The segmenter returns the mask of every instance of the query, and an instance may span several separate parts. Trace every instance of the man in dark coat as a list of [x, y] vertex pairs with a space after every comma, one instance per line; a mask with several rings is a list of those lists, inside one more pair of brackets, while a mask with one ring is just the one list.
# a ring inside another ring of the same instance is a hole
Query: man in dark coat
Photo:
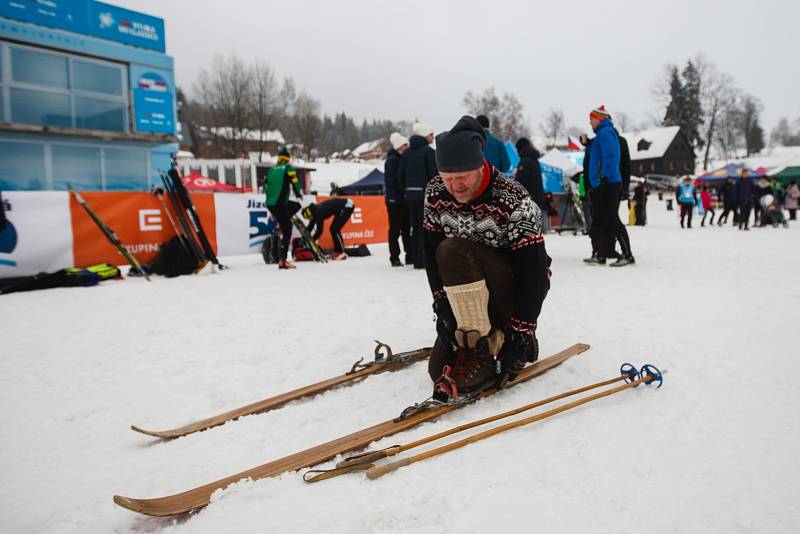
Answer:
[[473, 117], [463, 116], [451, 130], [438, 135], [436, 156], [440, 174], [429, 183], [426, 190], [424, 232], [426, 270], [437, 317], [437, 339], [430, 356], [429, 374], [436, 382], [434, 398], [444, 399], [479, 390], [491, 383], [501, 384], [515, 376], [526, 363], [537, 360], [538, 350], [535, 332], [542, 305], [549, 288], [549, 258], [545, 250], [541, 211], [521, 185], [486, 162], [483, 151], [486, 141], [485, 132]]
[[413, 127], [414, 132], [409, 141], [409, 147], [402, 156], [398, 173], [398, 182], [403, 189], [408, 208], [411, 227], [411, 247], [414, 269], [425, 269], [422, 235], [422, 229], [425, 187], [438, 173], [434, 150], [429, 146], [433, 141], [433, 129], [426, 125], [421, 123], [415, 123]]
[[516, 143], [516, 148], [520, 157], [520, 161], [516, 170], [515, 178], [528, 192], [533, 200], [542, 211], [544, 207], [544, 190], [541, 169], [539, 162], [540, 154], [529, 139], [522, 137]]
[[735, 190], [735, 186], [733, 178], [729, 176], [726, 180], [721, 189], [721, 196], [723, 200], [723, 211], [718, 220], [718, 226], [722, 226], [727, 221], [729, 213], [734, 212], [735, 214], [736, 207]]
[[390, 263], [394, 267], [403, 265], [399, 258], [400, 252], [399, 239], [402, 239], [403, 248], [407, 264], [411, 258], [410, 248], [410, 228], [408, 210], [403, 190], [398, 179], [401, 156], [409, 146], [409, 140], [397, 132], [391, 134], [390, 139], [392, 146], [387, 154], [384, 170], [385, 182], [385, 198], [387, 209], [389, 228], [388, 234], [390, 257]]
[[749, 219], [750, 213], [753, 207], [754, 199], [754, 188], [747, 169], [743, 169], [740, 180], [736, 184], [734, 190], [734, 196], [739, 209], [738, 226], [739, 230], [749, 231]]

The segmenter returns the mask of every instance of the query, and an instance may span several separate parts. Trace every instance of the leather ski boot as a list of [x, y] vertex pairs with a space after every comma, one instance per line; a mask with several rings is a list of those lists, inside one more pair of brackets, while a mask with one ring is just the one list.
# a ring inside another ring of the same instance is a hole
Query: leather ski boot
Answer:
[[455, 333], [456, 342], [458, 346], [455, 364], [452, 371], [451, 376], [459, 393], [464, 394], [471, 393], [479, 389], [487, 383], [494, 381], [496, 373], [496, 363], [491, 348], [490, 338], [492, 334], [485, 336], [474, 330], [467, 331], [459, 329]]

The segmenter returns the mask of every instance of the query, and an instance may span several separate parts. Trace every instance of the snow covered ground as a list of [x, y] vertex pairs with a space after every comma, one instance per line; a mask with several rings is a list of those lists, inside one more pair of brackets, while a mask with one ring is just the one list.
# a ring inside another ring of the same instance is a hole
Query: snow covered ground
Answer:
[[539, 337], [543, 356], [580, 341], [592, 344], [591, 350], [527, 384], [375, 444], [380, 447], [400, 443], [615, 375], [621, 362], [653, 363], [670, 371], [661, 390], [641, 387], [370, 481], [358, 474], [307, 486], [297, 472], [266, 480], [241, 482], [215, 495], [207, 509], [180, 520], [140, 516], [112, 504], [112, 494], [151, 498], [186, 490], [389, 418], [431, 392], [424, 363], [181, 439], [163, 443], [130, 431], [129, 424], [167, 429], [343, 372], [379, 338], [401, 351], [431, 344], [433, 337], [429, 295], [423, 271], [390, 268], [385, 246], [371, 247], [375, 256], [321, 265], [305, 263], [292, 273], [265, 266], [257, 255], [225, 259], [232, 269], [221, 273], [149, 282], [133, 279], [86, 289], [62, 289], [0, 296], [0, 470], [0, 532], [66, 533], [163, 532], [175, 533], [354, 532], [664, 532], [738, 532], [771, 533], [796, 531], [799, 514], [800, 387], [794, 373], [798, 346], [800, 227], [739, 232], [731, 227], [682, 230], [660, 202], [652, 201], [649, 226], [629, 228], [638, 264], [621, 270], [582, 265], [589, 243], [582, 237], [548, 235], [547, 248], [553, 259], [553, 286], [540, 318]]

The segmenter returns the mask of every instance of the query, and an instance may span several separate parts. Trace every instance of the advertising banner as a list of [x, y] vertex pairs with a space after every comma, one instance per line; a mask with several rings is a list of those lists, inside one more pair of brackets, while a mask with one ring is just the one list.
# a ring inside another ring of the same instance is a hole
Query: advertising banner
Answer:
[[87, 34], [89, 29], [88, 22], [88, 4], [86, 0], [0, 0], [0, 16], [22, 21], [66, 30], [78, 33]]
[[[161, 243], [170, 239], [175, 233], [167, 216], [163, 213], [161, 203], [151, 194], [144, 192], [81, 192], [86, 202], [117, 235], [126, 248], [143, 264], [151, 262], [157, 254]], [[119, 265], [127, 263], [115, 248], [104, 236], [82, 207], [70, 195], [69, 206], [72, 217], [71, 222], [74, 263], [74, 267], [84, 267], [103, 262]], [[193, 194], [192, 200], [197, 210], [212, 246], [216, 249], [216, 227], [213, 194]]]
[[214, 197], [217, 241], [218, 245], [218, 256], [245, 254], [253, 252], [259, 252], [265, 237], [273, 232], [276, 222], [270, 215], [266, 207], [264, 195], [251, 194], [216, 193]]
[[[353, 246], [359, 244], [385, 243], [388, 239], [388, 218], [384, 196], [353, 196], [345, 197], [353, 200], [355, 207], [349, 221], [342, 229], [342, 236], [346, 246]], [[324, 248], [333, 248], [332, 240], [328, 229], [331, 219], [327, 219], [324, 232], [319, 241], [320, 246]], [[317, 197], [317, 203], [322, 202], [330, 197]]]
[[162, 19], [100, 2], [88, 2], [88, 33], [93, 36], [161, 52], [165, 52], [164, 24]]
[[130, 81], [133, 94], [133, 103], [135, 130], [142, 132], [174, 134], [176, 129], [174, 107], [175, 93], [172, 73], [135, 64], [130, 64]]
[[5, 227], [0, 232], [0, 274], [2, 278], [32, 275], [43, 271], [50, 272], [73, 266], [72, 237], [68, 192], [13, 192], [3, 191], [2, 196], [2, 204], [5, 212], [6, 222]]

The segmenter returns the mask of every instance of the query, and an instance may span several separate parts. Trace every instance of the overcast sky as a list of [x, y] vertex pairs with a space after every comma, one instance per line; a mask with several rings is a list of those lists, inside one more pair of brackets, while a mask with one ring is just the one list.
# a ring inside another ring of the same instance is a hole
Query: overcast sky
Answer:
[[285, 0], [278, 2], [251, 0], [106, 0], [111, 3], [165, 18], [167, 53], [174, 57], [178, 85], [190, 92], [199, 70], [209, 67], [215, 54], [236, 54], [246, 61], [263, 57], [282, 76], [288, 76], [320, 102], [324, 113], [343, 111], [356, 118], [420, 119], [438, 130], [449, 128], [465, 110], [460, 103], [466, 90], [478, 91], [493, 85], [499, 94], [510, 90], [521, 100], [530, 126], [537, 134], [544, 113], [551, 107], [565, 111], [567, 125], [588, 129], [588, 110], [603, 103], [611, 113], [626, 112], [637, 124], [659, 113], [650, 89], [668, 61], [681, 64], [701, 51], [722, 70], [731, 74], [740, 88], [758, 97], [764, 105], [763, 122], [767, 134], [781, 117], [800, 119], [800, 2], [768, 0], [570, 1], [507, 1], [439, 0], [398, 2], [341, 0], [329, 1]]

